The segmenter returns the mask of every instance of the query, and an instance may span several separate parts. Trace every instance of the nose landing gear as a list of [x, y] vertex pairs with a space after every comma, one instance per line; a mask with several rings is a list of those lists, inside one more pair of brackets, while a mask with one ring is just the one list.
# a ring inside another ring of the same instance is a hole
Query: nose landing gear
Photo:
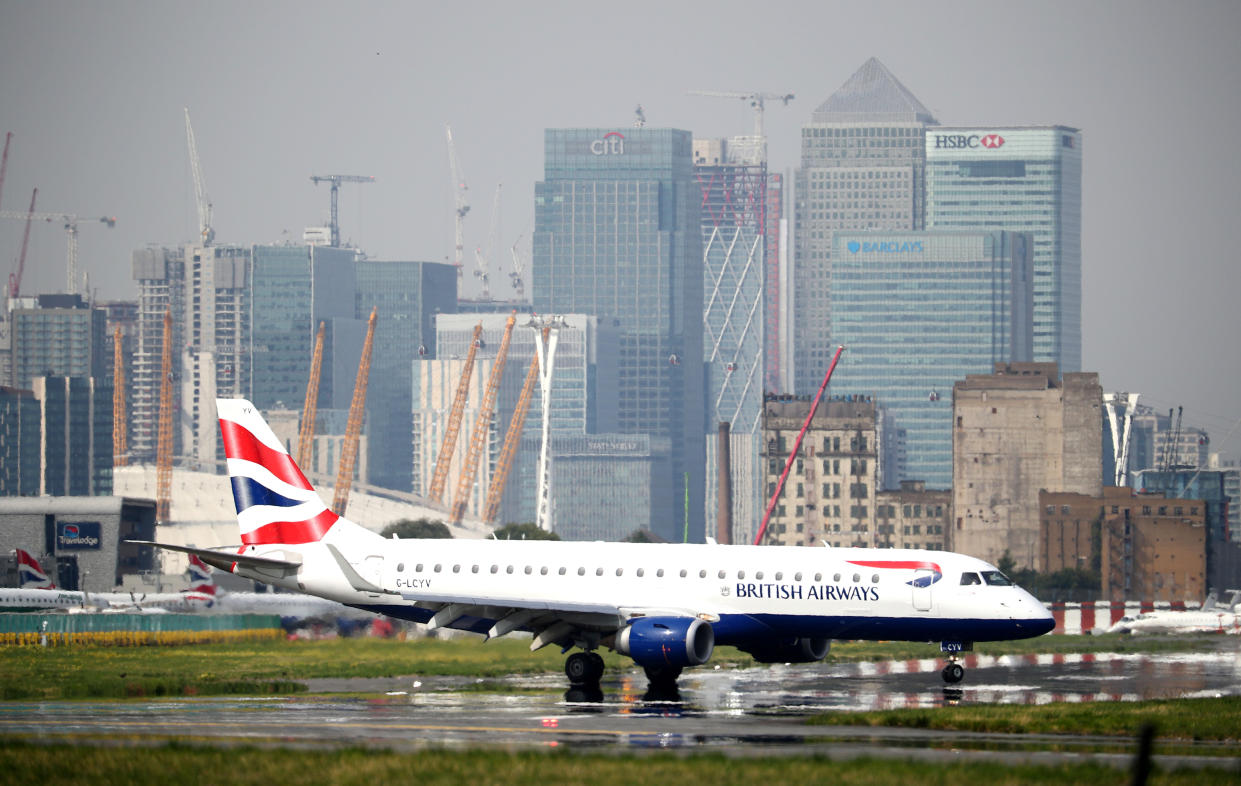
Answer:
[[947, 663], [940, 674], [946, 684], [953, 685], [961, 682], [964, 677], [964, 668], [958, 661], [961, 653], [972, 651], [974, 643], [961, 641], [943, 641], [941, 645], [941, 651], [947, 654]]

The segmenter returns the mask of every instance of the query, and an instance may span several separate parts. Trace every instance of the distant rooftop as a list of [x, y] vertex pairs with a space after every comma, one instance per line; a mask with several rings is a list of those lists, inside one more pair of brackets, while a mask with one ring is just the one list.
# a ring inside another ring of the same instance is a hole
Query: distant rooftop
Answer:
[[898, 122], [938, 124], [930, 112], [878, 59], [871, 57], [843, 85], [814, 111], [811, 122], [820, 123], [875, 122]]

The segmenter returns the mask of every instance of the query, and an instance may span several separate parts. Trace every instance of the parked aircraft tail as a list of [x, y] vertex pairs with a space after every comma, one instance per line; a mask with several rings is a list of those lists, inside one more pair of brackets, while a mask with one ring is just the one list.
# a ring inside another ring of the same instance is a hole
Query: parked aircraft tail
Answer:
[[18, 562], [18, 571], [21, 589], [55, 589], [55, 585], [49, 578], [35, 558], [27, 552], [21, 549], [15, 549]]

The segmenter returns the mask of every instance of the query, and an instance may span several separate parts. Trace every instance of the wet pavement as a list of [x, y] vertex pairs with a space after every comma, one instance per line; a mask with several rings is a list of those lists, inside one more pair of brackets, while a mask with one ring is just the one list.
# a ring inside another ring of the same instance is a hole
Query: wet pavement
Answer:
[[[413, 676], [389, 679], [308, 681], [310, 691], [348, 691], [348, 696], [317, 695], [273, 698], [209, 698], [154, 701], [9, 703], [0, 705], [0, 732], [52, 743], [117, 738], [152, 742], [179, 737], [211, 742], [312, 747], [359, 745], [407, 750], [435, 747], [501, 746], [508, 749], [561, 747], [596, 750], [682, 749], [725, 752], [729, 754], [822, 753], [841, 758], [862, 755], [958, 760], [963, 756], [1018, 761], [1043, 761], [1086, 756], [1124, 766], [1130, 757], [1127, 743], [1065, 735], [1006, 735], [851, 727], [809, 727], [803, 719], [818, 712], [978, 704], [1039, 704], [1241, 695], [1241, 649], [1234, 646], [1198, 653], [967, 657], [965, 682], [946, 689], [939, 674], [943, 662], [931, 659], [830, 665], [784, 665], [745, 669], [687, 669], [676, 695], [650, 695], [640, 670], [609, 671], [597, 692], [567, 689], [560, 675], [519, 675], [497, 680]], [[1162, 758], [1164, 766], [1236, 766], [1241, 746], [1187, 742], [1188, 754]]]

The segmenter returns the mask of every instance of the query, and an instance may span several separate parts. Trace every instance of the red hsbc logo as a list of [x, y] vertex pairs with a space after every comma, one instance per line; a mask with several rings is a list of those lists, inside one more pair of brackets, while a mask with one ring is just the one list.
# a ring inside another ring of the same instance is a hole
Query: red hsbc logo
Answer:
[[998, 148], [1002, 146], [1005, 141], [1003, 137], [997, 134], [986, 134], [981, 139], [981, 145], [985, 148]]

